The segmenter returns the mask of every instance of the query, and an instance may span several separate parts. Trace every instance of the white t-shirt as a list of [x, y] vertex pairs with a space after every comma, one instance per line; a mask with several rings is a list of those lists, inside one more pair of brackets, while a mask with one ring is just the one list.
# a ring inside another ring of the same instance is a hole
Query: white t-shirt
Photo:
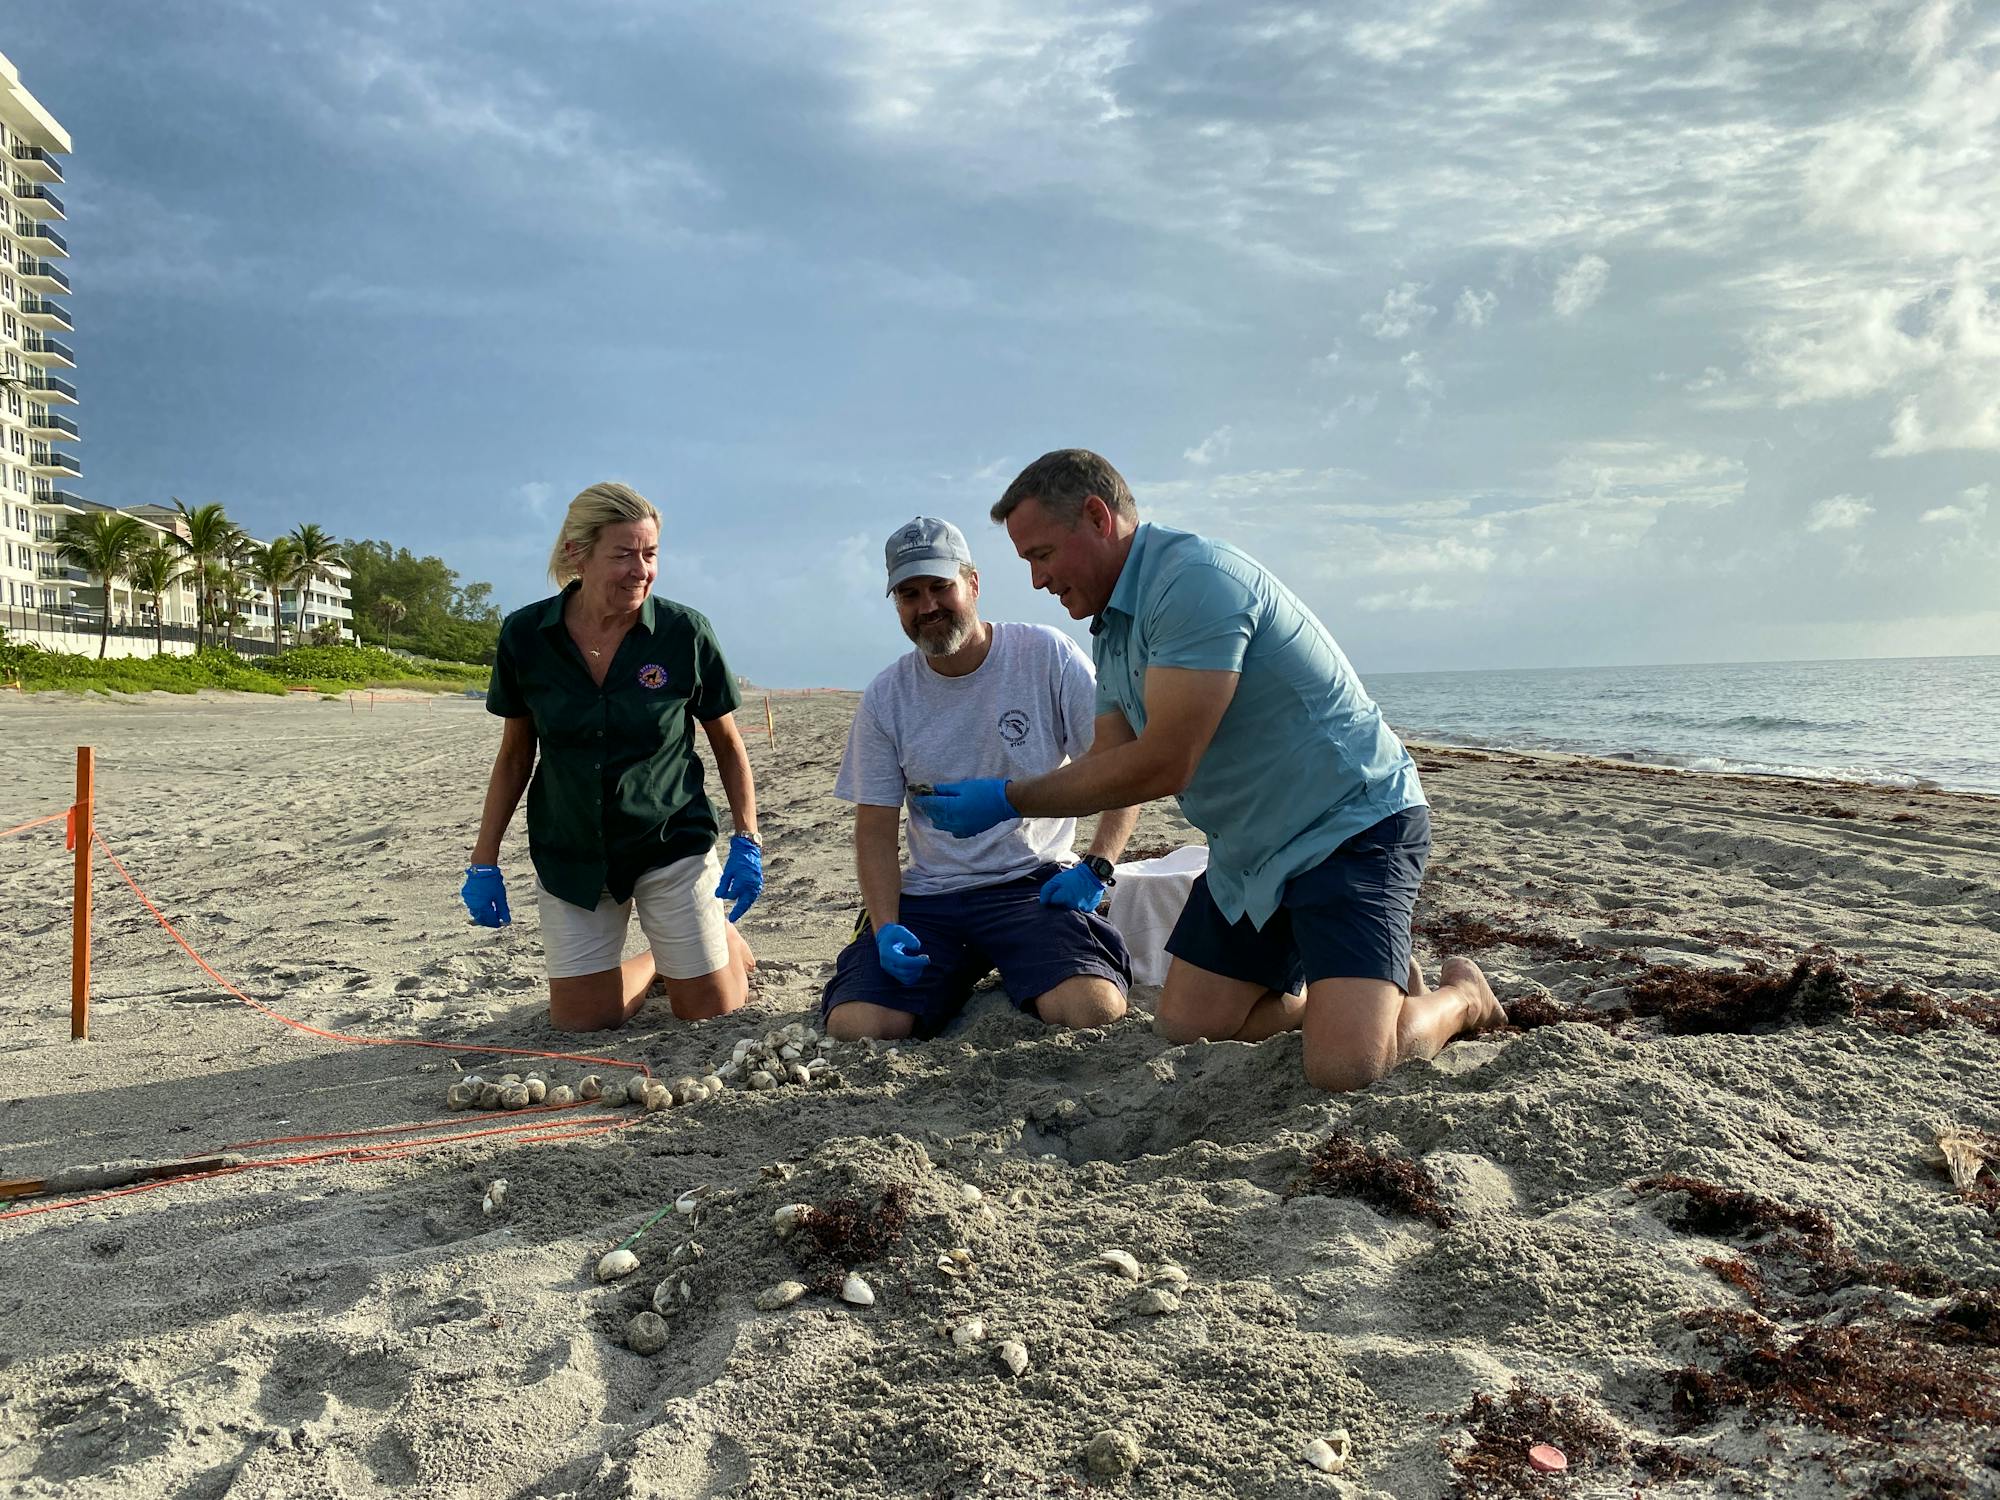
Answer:
[[[1095, 685], [1091, 661], [1069, 636], [1049, 626], [997, 622], [988, 656], [975, 671], [962, 677], [943, 676], [915, 649], [878, 674], [865, 691], [851, 728], [833, 794], [849, 802], [878, 806], [903, 806], [909, 785], [988, 777], [1028, 778], [1044, 774], [1087, 751], [1094, 737]], [[907, 813], [903, 893], [925, 895], [986, 885], [1018, 877], [1046, 863], [1070, 861], [1076, 819], [1034, 819], [1009, 822], [964, 840], [938, 830], [912, 809]]]

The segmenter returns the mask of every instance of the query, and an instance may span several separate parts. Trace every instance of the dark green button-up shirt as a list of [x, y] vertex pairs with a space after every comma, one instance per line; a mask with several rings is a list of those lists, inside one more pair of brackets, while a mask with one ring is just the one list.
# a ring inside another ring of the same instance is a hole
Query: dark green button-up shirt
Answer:
[[538, 741], [538, 762], [526, 800], [532, 862], [543, 887], [570, 904], [593, 909], [606, 889], [620, 903], [631, 898], [635, 881], [647, 871], [714, 847], [719, 823], [703, 788], [704, 770], [695, 745], [695, 727], [737, 709], [741, 698], [707, 619], [694, 609], [650, 596], [616, 651], [602, 687], [597, 686], [562, 620], [570, 585], [563, 593], [512, 613], [502, 625], [487, 700], [488, 711], [505, 718], [533, 717]]

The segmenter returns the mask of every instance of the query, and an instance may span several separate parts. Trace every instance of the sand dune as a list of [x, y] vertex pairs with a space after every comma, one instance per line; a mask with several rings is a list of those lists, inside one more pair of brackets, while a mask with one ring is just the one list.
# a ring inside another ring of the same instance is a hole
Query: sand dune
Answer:
[[[983, 996], [944, 1038], [894, 1049], [837, 1047], [830, 1083], [626, 1111], [622, 1129], [542, 1145], [504, 1136], [164, 1187], [79, 1209], [0, 1221], [0, 1491], [17, 1495], [1069, 1496], [1553, 1494], [1526, 1463], [1531, 1441], [1564, 1447], [1577, 1494], [1990, 1494], [2000, 1484], [1993, 1196], [1958, 1193], [1930, 1160], [1938, 1124], [2000, 1133], [2000, 801], [1426, 749], [1419, 758], [1437, 812], [1419, 955], [1435, 977], [1441, 933], [1473, 938], [1503, 1001], [1598, 1019], [1633, 1007], [1664, 974], [1779, 972], [1806, 954], [1878, 993], [1900, 985], [1974, 1017], [1916, 1030], [1891, 1001], [1742, 1034], [1672, 1034], [1658, 1015], [1591, 1024], [1585, 1019], [1459, 1043], [1373, 1089], [1330, 1099], [1305, 1088], [1296, 1044], [1165, 1046], [1141, 1014], [1099, 1033], [1052, 1034]], [[462, 1043], [464, 1051], [348, 1046], [285, 1028], [216, 989], [99, 863], [95, 1041], [67, 1042], [68, 888], [59, 830], [0, 842], [0, 1176], [486, 1114], [445, 1116], [454, 1065], [493, 1073], [479, 1044], [613, 1053], [662, 1075], [702, 1074], [739, 1040], [808, 1019], [838, 943], [852, 924], [848, 810], [828, 795], [852, 696], [780, 700], [775, 747], [750, 736], [764, 814], [769, 886], [743, 927], [760, 957], [756, 998], [746, 1012], [696, 1027], [649, 1013], [625, 1034], [580, 1045], [548, 1030], [524, 838], [508, 842], [518, 922], [497, 934], [468, 927], [455, 895], [497, 729], [476, 703], [81, 702], [59, 696], [0, 705], [0, 735], [14, 771], [1, 826], [62, 806], [72, 745], [96, 747], [105, 838], [188, 940], [232, 981], [319, 1029]], [[877, 1302], [864, 1310], [830, 1295], [846, 1271], [828, 1221], [781, 1241], [772, 1212], [852, 1200], [880, 1252], [857, 1262]], [[690, 1188], [699, 1212], [669, 1212], [637, 1242], [640, 1270], [599, 1284], [597, 1258]], [[1314, 1171], [1315, 1151], [1341, 1135], [1388, 1164], [1372, 1200], [1358, 1174]], [[1787, 1397], [1796, 1340], [1857, 1409]], [[669, 1342], [649, 1358], [625, 1347], [627, 1323], [667, 1284]], [[1141, 1454], [1121, 1477], [1093, 1474], [1085, 1453], [1108, 1428]], [[1170, 807], [1148, 809], [1135, 844], [1163, 848], [1191, 836]], [[1311, 1440], [1344, 1430], [1353, 1449], [1338, 1474], [1302, 1459]], [[752, 1299], [787, 1278], [814, 1288], [782, 1311]], [[985, 1338], [962, 1349], [943, 1333], [977, 1316]], [[1097, 1258], [1122, 1247], [1138, 1260], [1135, 1283]], [[1030, 1362], [1018, 1378], [995, 1359], [1015, 1339]], [[1730, 1383], [1752, 1365], [1780, 1375], [1763, 1389]], [[940, 1252], [969, 1252], [967, 1275], [937, 1268]], [[510, 1189], [498, 1213], [481, 1208], [489, 1183]]]

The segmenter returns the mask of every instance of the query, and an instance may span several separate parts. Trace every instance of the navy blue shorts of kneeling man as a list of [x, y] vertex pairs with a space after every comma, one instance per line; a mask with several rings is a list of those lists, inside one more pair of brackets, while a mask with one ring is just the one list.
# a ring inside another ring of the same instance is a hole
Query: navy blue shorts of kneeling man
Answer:
[[977, 984], [997, 967], [1005, 993], [1017, 1008], [1028, 1009], [1036, 998], [1072, 977], [1094, 975], [1127, 991], [1131, 980], [1130, 955], [1117, 929], [1101, 915], [1043, 906], [1039, 902], [1040, 885], [1063, 867], [1050, 863], [1020, 877], [991, 885], [937, 894], [901, 896], [899, 923], [915, 934], [931, 961], [914, 984], [902, 984], [881, 970], [872, 927], [864, 921], [858, 934], [842, 951], [822, 999], [822, 1014], [847, 1001], [865, 1002], [916, 1016], [913, 1036], [936, 1037], [959, 1012]]
[[1382, 979], [1404, 989], [1412, 952], [1411, 923], [1431, 844], [1429, 808], [1417, 805], [1389, 816], [1343, 842], [1324, 861], [1287, 881], [1279, 908], [1260, 931], [1246, 917], [1231, 924], [1210, 896], [1205, 875], [1198, 877], [1166, 946], [1170, 954], [1211, 973], [1263, 985], [1276, 992], [1296, 992], [1302, 984], [1330, 978]]

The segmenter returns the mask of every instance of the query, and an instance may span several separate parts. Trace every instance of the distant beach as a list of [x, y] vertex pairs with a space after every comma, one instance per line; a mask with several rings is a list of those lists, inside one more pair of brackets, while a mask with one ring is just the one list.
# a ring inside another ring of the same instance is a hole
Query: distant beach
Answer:
[[[248, 994], [322, 1030], [447, 1042], [447, 1050], [352, 1046], [286, 1028], [218, 990], [98, 861], [94, 1041], [67, 1041], [69, 894], [60, 823], [0, 843], [0, 1178], [241, 1148], [256, 1159], [315, 1158], [0, 1223], [0, 1490], [19, 1496], [541, 1496], [849, 1500], [1363, 1496], [1968, 1494], [1991, 1491], [2000, 1417], [1992, 1312], [2000, 1243], [1991, 1175], [1955, 1190], [1937, 1153], [1944, 1124], [2000, 1147], [2000, 801], [1912, 787], [1666, 773], [1557, 755], [1417, 748], [1439, 839], [1418, 915], [1421, 962], [1471, 952], [1523, 1024], [1340, 1098], [1304, 1086], [1297, 1043], [1166, 1046], [1139, 1013], [1101, 1033], [1050, 1034], [990, 994], [935, 1043], [831, 1049], [828, 1078], [646, 1114], [588, 1106], [564, 1140], [486, 1134], [509, 1117], [443, 1108], [451, 1080], [512, 1065], [479, 1045], [590, 1052], [674, 1079], [816, 1015], [815, 1001], [855, 910], [850, 810], [828, 795], [855, 695], [785, 695], [748, 710], [770, 885], [743, 927], [761, 960], [747, 1011], [689, 1027], [650, 1007], [627, 1032], [566, 1039], [549, 1030], [528, 863], [519, 824], [505, 848], [517, 922], [498, 932], [470, 928], [455, 894], [498, 729], [479, 702], [453, 696], [363, 710], [307, 699], [40, 696], [0, 700], [13, 788], [0, 827], [65, 805], [75, 744], [95, 744], [103, 838], [193, 946]], [[1755, 689], [1703, 712], [1831, 721]], [[1168, 803], [1151, 806], [1134, 846], [1164, 849], [1193, 836]], [[601, 1283], [592, 1268], [636, 1232], [637, 1273]], [[821, 1211], [810, 1233], [781, 1240], [773, 1216], [795, 1202]], [[637, 1353], [633, 1322], [664, 1305], [665, 1348]], [[1566, 1481], [1530, 1467], [1535, 1444], [1561, 1450]], [[875, 1294], [864, 1308], [836, 1295], [850, 1266]], [[772, 1311], [757, 1302], [788, 1279], [808, 1290]], [[1668, 712], [1649, 688], [1629, 712]]]

